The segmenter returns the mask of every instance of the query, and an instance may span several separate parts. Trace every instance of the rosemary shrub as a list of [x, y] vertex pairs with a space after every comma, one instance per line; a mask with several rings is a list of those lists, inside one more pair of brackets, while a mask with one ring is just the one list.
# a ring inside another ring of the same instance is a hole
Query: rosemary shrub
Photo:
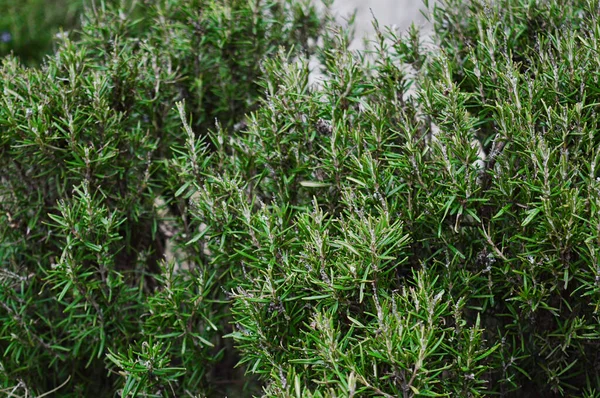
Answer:
[[[309, 57], [328, 16], [317, 16], [314, 7], [305, 1], [259, 1], [165, 0], [151, 1], [90, 1], [75, 40], [62, 34], [55, 52], [38, 68], [28, 68], [14, 56], [3, 57], [0, 71], [0, 284], [0, 383], [3, 392], [28, 396], [53, 392], [61, 396], [103, 397], [116, 394], [183, 396], [188, 393], [221, 396], [238, 372], [233, 367], [237, 360], [229, 341], [223, 341], [229, 319], [223, 287], [229, 290], [228, 265], [221, 269], [202, 265], [206, 254], [191, 241], [195, 234], [181, 187], [199, 168], [189, 171], [176, 161], [180, 150], [197, 138], [183, 135], [175, 102], [186, 99], [198, 137], [206, 136], [217, 118], [223, 127], [232, 130], [257, 103], [263, 92], [257, 81], [264, 75], [259, 60], [272, 57], [282, 47], [290, 57]], [[163, 261], [166, 254], [190, 266], [187, 273], [177, 271], [180, 267]]]
[[[377, 26], [374, 49], [368, 54], [348, 50], [349, 32], [333, 27], [328, 13], [319, 16], [307, 0], [274, 2], [161, 0], [149, 7], [99, 4], [86, 10], [79, 39], [63, 41], [41, 69], [28, 69], [9, 56], [0, 71], [0, 165], [4, 171], [1, 182], [0, 273], [0, 384], [23, 395], [50, 392], [64, 396], [202, 396], [243, 395], [229, 387], [246, 383], [245, 393], [268, 397], [565, 396], [599, 397], [600, 391], [600, 261], [600, 143], [598, 138], [599, 0], [442, 0], [431, 6], [434, 46], [424, 46], [416, 27], [402, 34]], [[324, 77], [320, 85], [311, 81], [313, 71]], [[247, 377], [232, 369], [239, 362]]]
[[203, 227], [202, 241], [210, 254], [209, 264], [234, 264], [236, 286], [231, 294], [235, 330], [230, 334], [242, 353], [241, 362], [265, 380], [264, 396], [524, 396], [599, 396], [600, 386], [598, 349], [600, 334], [599, 202], [598, 77], [598, 1], [448, 1], [433, 6], [434, 51], [422, 45], [415, 27], [399, 37], [380, 28], [375, 50], [369, 57], [348, 51], [343, 35], [325, 39], [321, 59], [325, 80], [321, 88], [309, 85], [309, 65], [304, 61], [290, 62], [285, 58], [266, 60], [265, 99], [261, 108], [249, 115], [246, 129], [235, 137], [219, 129], [205, 145], [205, 167], [200, 179], [190, 179], [192, 218]]

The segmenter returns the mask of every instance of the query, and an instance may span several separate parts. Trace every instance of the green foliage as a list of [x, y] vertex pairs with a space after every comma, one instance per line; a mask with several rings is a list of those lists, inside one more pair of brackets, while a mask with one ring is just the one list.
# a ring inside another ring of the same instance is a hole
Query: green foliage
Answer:
[[265, 62], [267, 97], [262, 107], [249, 116], [246, 130], [233, 137], [220, 130], [213, 137], [214, 152], [194, 185], [192, 216], [207, 229], [201, 240], [216, 261], [235, 265], [237, 285], [233, 292], [234, 337], [249, 371], [263, 376], [266, 396], [548, 396], [597, 396], [600, 389], [598, 362], [600, 291], [598, 261], [599, 212], [597, 115], [598, 2], [488, 2], [447, 1], [436, 6], [434, 13], [438, 50], [425, 51], [414, 28], [404, 37], [381, 33], [371, 60], [347, 51], [343, 40], [326, 37], [321, 58], [326, 79], [321, 87], [311, 87], [307, 63], [278, 59]]
[[[434, 157], [423, 143], [424, 125], [416, 119], [417, 101], [404, 99], [408, 86], [395, 77], [404, 75], [384, 48], [376, 65], [366, 66], [345, 49], [345, 42], [333, 40], [325, 54], [327, 79], [322, 89], [309, 88], [307, 62], [289, 63], [281, 59], [265, 63], [269, 78], [264, 84], [268, 94], [263, 107], [249, 117], [247, 131], [225, 144], [225, 132], [218, 132], [213, 139], [217, 149], [204, 172], [207, 176], [192, 199], [194, 218], [206, 225], [205, 244], [218, 261], [237, 264], [239, 284], [232, 295], [236, 330], [231, 335], [237, 342], [249, 370], [265, 376], [267, 396], [401, 396], [447, 394], [482, 396], [489, 388], [490, 359], [501, 345], [487, 340], [478, 314], [473, 311], [464, 284], [475, 276], [458, 268], [461, 257], [441, 248], [443, 240], [426, 242], [426, 235], [438, 236], [436, 223], [444, 212], [429, 209], [432, 199], [449, 193], [439, 183], [444, 171], [440, 153]], [[469, 184], [475, 185], [477, 170], [472, 148], [467, 145], [470, 158], [465, 170], [473, 176]], [[434, 256], [454, 258], [448, 267], [437, 265]]]
[[54, 41], [56, 35], [70, 30], [78, 24], [79, 18], [82, 8], [82, 0], [0, 0], [0, 57], [12, 53], [28, 64], [38, 64], [44, 56], [51, 52]]
[[[141, 348], [141, 352], [133, 352], [130, 347], [128, 355], [109, 353], [106, 357], [127, 373], [127, 379], [122, 391], [122, 396], [137, 396], [142, 393], [142, 389], [146, 390], [144, 395], [149, 395], [148, 392], [153, 388], [157, 388], [157, 381], [167, 382], [171, 388], [170, 392], [175, 393], [171, 382], [177, 382], [177, 379], [185, 374], [185, 368], [179, 368], [169, 367], [170, 360], [166, 352], [162, 351], [162, 343], [152, 344], [152, 338], [150, 337], [150, 343], [143, 342]], [[163, 394], [155, 394], [160, 396]]]
[[[0, 73], [0, 199], [0, 306], [1, 385], [25, 396], [49, 392], [60, 386], [60, 396], [113, 396], [117, 390], [122, 396], [147, 395], [219, 394], [219, 385], [234, 377], [235, 356], [220, 337], [229, 331], [223, 287], [228, 289], [228, 266], [214, 268], [198, 245], [186, 244], [199, 230], [186, 216], [187, 204], [179, 188], [184, 171], [167, 160], [178, 155], [177, 149], [207, 134], [206, 129], [217, 117], [228, 128], [241, 120], [263, 94], [255, 81], [263, 74], [258, 61], [285, 47], [291, 57], [307, 57], [327, 17], [320, 19], [308, 3], [248, 1], [163, 1], [151, 2], [91, 2], [77, 40], [62, 37], [58, 50], [38, 69], [23, 67], [14, 57], [3, 58]], [[176, 101], [186, 99], [193, 111], [196, 133], [182, 136], [180, 116], [174, 109]]]
[[[261, 381], [263, 397], [551, 396], [599, 396], [600, 315], [600, 189], [597, 109], [600, 29], [598, 0], [494, 1], [443, 0], [433, 6], [434, 46], [425, 48], [415, 27], [402, 36], [378, 27], [374, 52], [367, 54], [348, 51], [348, 32], [330, 29], [328, 13], [319, 18], [308, 2], [202, 1], [163, 0], [145, 3], [95, 4], [87, 10], [78, 40], [63, 39], [58, 50], [41, 69], [27, 69], [7, 57], [0, 72], [0, 167], [5, 170], [0, 183], [0, 258], [4, 265], [0, 279], [0, 382], [5, 391], [72, 396], [172, 396], [241, 395], [221, 384], [254, 386]], [[245, 378], [232, 367], [241, 363]]]

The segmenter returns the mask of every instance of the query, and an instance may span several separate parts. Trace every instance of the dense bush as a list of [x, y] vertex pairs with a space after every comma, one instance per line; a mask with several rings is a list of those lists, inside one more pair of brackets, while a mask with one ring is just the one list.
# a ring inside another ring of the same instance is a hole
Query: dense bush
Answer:
[[[387, 397], [436, 396], [600, 396], [600, 336], [600, 192], [598, 123], [600, 3], [596, 0], [494, 1], [443, 0], [433, 7], [434, 50], [424, 48], [416, 28], [401, 37], [379, 28], [375, 50], [370, 55], [348, 52], [346, 32], [321, 32], [329, 17], [318, 18], [307, 3], [204, 2], [164, 0], [149, 8], [91, 8], [78, 41], [66, 41], [41, 70], [21, 68], [14, 59], [6, 59], [1, 74], [0, 159], [3, 170], [1, 239], [0, 342], [3, 386], [41, 393], [61, 386], [60, 395], [173, 396], [223, 394], [219, 382], [233, 383], [230, 365], [237, 360], [263, 382], [263, 396], [300, 397], [360, 396]], [[316, 43], [323, 84], [311, 84], [310, 57]]]
[[78, 0], [0, 0], [0, 57], [12, 53], [28, 64], [38, 64], [44, 56], [51, 52], [55, 35], [71, 29], [78, 24], [80, 14], [82, 10], [82, 2]]
[[[23, 395], [44, 393], [62, 385], [61, 396], [110, 396], [120, 387], [124, 393], [208, 394], [232, 382], [235, 357], [221, 338], [228, 326], [223, 287], [228, 290], [227, 268], [209, 267], [202, 249], [197, 245], [199, 226], [189, 220], [181, 188], [188, 166], [168, 161], [193, 142], [219, 119], [224, 128], [232, 128], [263, 94], [256, 81], [262, 74], [259, 61], [284, 48], [290, 57], [308, 57], [327, 17], [319, 19], [308, 2], [275, 1], [168, 1], [91, 3], [76, 41], [63, 37], [58, 50], [37, 69], [24, 68], [14, 57], [4, 58], [0, 72], [0, 260], [3, 266], [0, 276], [0, 384]], [[182, 134], [180, 117], [174, 105], [183, 99], [194, 116], [196, 133]], [[165, 255], [178, 258], [169, 264], [161, 262]]]
[[596, 396], [600, 395], [599, 318], [600, 309], [598, 144], [598, 1], [577, 1], [441, 2], [434, 10], [437, 51], [426, 54], [414, 29], [402, 38], [382, 34], [370, 65], [341, 45], [327, 50], [326, 79], [322, 90], [309, 87], [306, 62], [267, 61], [266, 98], [263, 107], [249, 117], [247, 131], [234, 138], [221, 131], [214, 137], [217, 152], [212, 153], [192, 196], [193, 216], [207, 227], [203, 239], [216, 263], [236, 264], [238, 285], [232, 294], [236, 341], [249, 370], [264, 376], [267, 396], [487, 396]]

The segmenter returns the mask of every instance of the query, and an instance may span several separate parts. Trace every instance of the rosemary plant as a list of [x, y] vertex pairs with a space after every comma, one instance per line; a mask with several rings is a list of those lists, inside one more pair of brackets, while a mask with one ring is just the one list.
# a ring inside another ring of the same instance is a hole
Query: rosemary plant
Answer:
[[401, 33], [373, 24], [377, 33], [372, 52], [349, 51], [350, 32], [334, 26], [327, 9], [320, 15], [309, 1], [133, 0], [89, 3], [76, 38], [61, 37], [57, 51], [39, 68], [28, 68], [13, 56], [3, 58], [0, 73], [0, 317], [0, 386], [11, 395], [180, 397], [185, 396], [346, 397], [489, 396], [518, 397], [600, 397], [600, 173], [600, 140], [598, 136], [600, 8], [599, 0], [443, 0], [427, 5], [434, 31], [427, 46], [417, 27]]

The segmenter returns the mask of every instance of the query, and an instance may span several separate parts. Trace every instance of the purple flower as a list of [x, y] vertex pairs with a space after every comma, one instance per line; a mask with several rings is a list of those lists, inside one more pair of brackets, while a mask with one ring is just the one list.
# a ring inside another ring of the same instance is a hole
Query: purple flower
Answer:
[[7, 43], [11, 41], [12, 40], [12, 36], [10, 32], [9, 32], [3, 31], [5, 32], [0, 32], [0, 42], [5, 43]]

